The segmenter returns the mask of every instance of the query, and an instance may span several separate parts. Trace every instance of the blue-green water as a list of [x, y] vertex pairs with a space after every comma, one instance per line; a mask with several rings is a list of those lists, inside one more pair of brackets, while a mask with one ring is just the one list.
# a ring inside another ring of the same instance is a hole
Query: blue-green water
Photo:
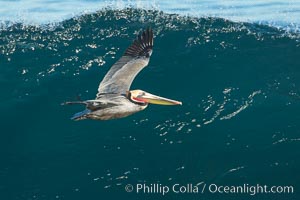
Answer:
[[[255, 199], [299, 199], [300, 177], [299, 173], [300, 109], [300, 50], [299, 35], [270, 27], [248, 23], [234, 23], [221, 18], [191, 18], [154, 11], [126, 9], [122, 10], [108, 10], [73, 18], [51, 28], [17, 24], [0, 31], [0, 54], [1, 114], [0, 152], [1, 156], [0, 175], [0, 200], [27, 199], [86, 199], [90, 200], [107, 199], [243, 199], [254, 198], [248, 194], [211, 194], [207, 191], [202, 194], [145, 194], [127, 193], [123, 188], [128, 184], [144, 183], [149, 184], [159, 183], [171, 186], [176, 183], [184, 185], [188, 183], [198, 184], [241, 185], [293, 185], [294, 194], [273, 194], [255, 195]], [[151, 105], [144, 111], [123, 119], [108, 121], [95, 121], [89, 120], [74, 122], [69, 119], [74, 113], [82, 110], [80, 106], [64, 107], [60, 105], [63, 101], [94, 98], [100, 81], [113, 63], [120, 57], [139, 31], [149, 26], [155, 31], [154, 49], [149, 65], [135, 79], [131, 89], [141, 89], [155, 94], [182, 101], [184, 106], [172, 107]]]

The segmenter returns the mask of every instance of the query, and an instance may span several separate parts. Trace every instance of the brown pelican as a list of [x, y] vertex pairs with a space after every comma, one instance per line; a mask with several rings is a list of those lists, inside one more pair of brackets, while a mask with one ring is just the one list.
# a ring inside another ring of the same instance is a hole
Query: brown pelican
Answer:
[[153, 31], [149, 28], [139, 35], [127, 49], [124, 54], [111, 68], [105, 76], [99, 86], [96, 99], [92, 100], [69, 102], [63, 104], [84, 104], [87, 108], [83, 111], [75, 114], [71, 119], [76, 120], [89, 119], [106, 120], [125, 117], [137, 112], [145, 109], [148, 105], [148, 103], [166, 105], [181, 105], [181, 102], [157, 96], [141, 90], [129, 90], [131, 84], [135, 77], [144, 67], [148, 65], [149, 60], [152, 53], [153, 43]]

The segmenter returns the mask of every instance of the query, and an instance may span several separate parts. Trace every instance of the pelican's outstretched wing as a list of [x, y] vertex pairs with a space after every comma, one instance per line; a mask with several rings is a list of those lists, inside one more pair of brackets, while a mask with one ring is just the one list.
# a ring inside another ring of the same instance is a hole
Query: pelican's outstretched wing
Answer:
[[152, 53], [153, 43], [153, 31], [149, 28], [141, 33], [127, 49], [124, 54], [111, 68], [105, 76], [99, 86], [98, 91], [97, 98], [99, 98], [102, 94], [106, 93], [110, 93], [125, 94], [129, 89], [131, 84], [135, 77], [144, 67], [148, 65], [149, 60]]

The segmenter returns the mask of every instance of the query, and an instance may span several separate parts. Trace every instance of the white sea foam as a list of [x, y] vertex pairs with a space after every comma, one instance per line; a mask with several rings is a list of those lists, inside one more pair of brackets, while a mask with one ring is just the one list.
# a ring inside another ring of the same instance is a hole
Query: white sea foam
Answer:
[[37, 0], [9, 1], [2, 1], [0, 3], [0, 23], [9, 23], [22, 22], [26, 24], [43, 24], [59, 22], [82, 14], [91, 13], [104, 8], [119, 9], [130, 7], [142, 9], [152, 9], [159, 10], [170, 13], [200, 17], [219, 17], [240, 22], [252, 22], [270, 25], [277, 27], [282, 27], [288, 30], [298, 30], [300, 26], [299, 17], [300, 19], [300, 1], [294, 0], [287, 1], [281, 0], [269, 0], [265, 1], [255, 0], [245, 0], [241, 1], [231, 0], [212, 0], [208, 1], [188, 0], [166, 0], [162, 1], [152, 0], [139, 0], [135, 1], [127, 0], [91, 0], [87, 1], [79, 0], [65, 0], [61, 1], [55, 0], [47, 0], [41, 1]]

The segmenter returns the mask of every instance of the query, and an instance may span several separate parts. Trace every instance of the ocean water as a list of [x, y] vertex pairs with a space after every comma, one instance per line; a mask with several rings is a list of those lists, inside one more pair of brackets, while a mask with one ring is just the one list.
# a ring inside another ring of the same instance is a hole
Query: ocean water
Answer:
[[20, 22], [27, 24], [37, 25], [41, 24], [58, 23], [64, 20], [101, 10], [106, 8], [116, 10], [127, 8], [134, 8], [150, 10], [159, 10], [171, 14], [178, 14], [187, 16], [202, 17], [219, 17], [238, 22], [247, 22], [264, 24], [299, 32], [300, 20], [300, 1], [296, 0], [290, 0], [286, 1], [280, 0], [245, 0], [241, 1], [235, 0], [165, 0], [161, 1], [155, 0], [72, 0], [65, 0], [61, 1], [55, 0], [45, 0], [41, 1], [37, 0], [15, 0], [11, 1], [7, 0], [0, 0], [0, 26], [5, 26]]
[[[73, 200], [126, 199], [299, 199], [300, 179], [299, 166], [300, 122], [300, 43], [296, 20], [292, 24], [293, 16], [282, 22], [274, 15], [273, 20], [259, 15], [243, 21], [243, 15], [237, 20], [225, 16], [210, 16], [214, 9], [206, 16], [186, 15], [173, 5], [174, 13], [169, 5], [160, 10], [162, 3], [150, 2], [150, 7], [125, 7], [100, 9], [71, 17], [66, 11], [50, 25], [44, 20], [38, 21], [27, 20], [27, 15], [19, 15], [23, 21], [15, 20], [13, 12], [1, 14], [3, 25], [0, 34], [0, 108], [1, 112], [0, 153], [0, 200], [41, 199], [45, 200], [60, 199]], [[88, 120], [76, 122], [69, 120], [74, 113], [83, 110], [81, 106], [61, 106], [61, 102], [80, 99], [94, 99], [98, 85], [112, 64], [117, 60], [140, 31], [149, 26], [155, 31], [154, 50], [149, 64], [135, 79], [131, 89], [140, 89], [162, 96], [182, 101], [182, 106], [165, 106], [151, 105], [145, 110], [126, 118], [108, 121], [98, 121]], [[208, 191], [209, 184], [228, 186], [244, 185], [293, 186], [294, 192], [290, 194], [219, 194]], [[135, 188], [137, 184], [160, 184], [164, 186], [195, 184], [201, 188], [207, 184], [205, 192], [179, 194], [170, 192], [164, 196], [160, 193], [126, 192], [125, 188], [128, 183]], [[287, 3], [278, 1], [269, 6], [273, 8]], [[300, 12], [296, 10], [286, 15], [298, 16]], [[18, 2], [5, 2], [6, 8], [10, 5]], [[196, 1], [188, 1], [202, 7]], [[36, 5], [37, 1], [32, 1], [30, 5]], [[279, 23], [283, 26], [271, 26]]]

